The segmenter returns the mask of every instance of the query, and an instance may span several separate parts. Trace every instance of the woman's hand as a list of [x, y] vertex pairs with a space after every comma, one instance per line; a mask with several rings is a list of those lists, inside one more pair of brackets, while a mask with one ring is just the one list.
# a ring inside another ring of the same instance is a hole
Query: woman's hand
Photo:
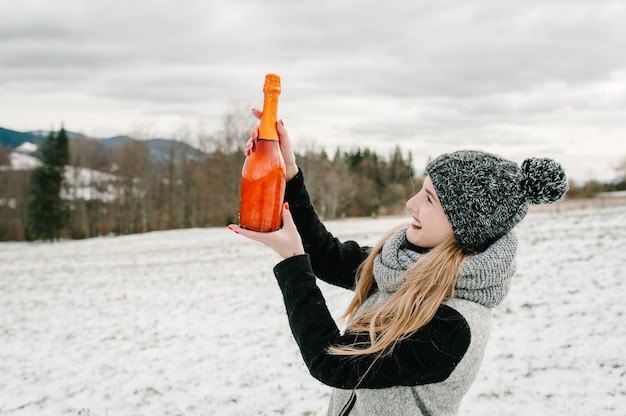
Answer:
[[257, 232], [245, 229], [233, 224], [226, 227], [237, 234], [240, 234], [252, 240], [258, 241], [269, 247], [285, 259], [294, 256], [305, 254], [302, 241], [289, 210], [288, 203], [284, 203], [283, 206], [282, 216], [283, 226], [280, 230], [268, 233]]
[[[287, 181], [295, 177], [298, 172], [298, 168], [296, 161], [295, 154], [293, 150], [291, 141], [282, 120], [279, 120], [276, 124], [281, 152], [285, 163], [286, 171], [286, 179]], [[258, 126], [255, 126], [250, 132], [250, 137], [243, 152], [247, 156], [255, 150], [256, 141], [258, 138]], [[263, 112], [253, 107], [252, 113], [256, 118], [260, 120]]]

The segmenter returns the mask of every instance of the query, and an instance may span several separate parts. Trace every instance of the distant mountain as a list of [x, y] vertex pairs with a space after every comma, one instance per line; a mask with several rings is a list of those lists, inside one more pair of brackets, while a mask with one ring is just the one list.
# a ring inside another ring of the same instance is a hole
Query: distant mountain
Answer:
[[22, 144], [26, 142], [30, 142], [36, 144], [40, 144], [44, 138], [31, 132], [24, 133], [6, 129], [0, 127], [0, 145], [11, 150], [15, 149]]
[[[170, 159], [171, 155], [178, 157], [183, 154], [187, 154], [194, 158], [203, 158], [208, 156], [202, 152], [187, 143], [174, 140], [158, 138], [141, 140], [148, 145], [151, 161], [156, 164], [165, 163]], [[24, 143], [29, 142], [39, 145], [44, 141], [48, 134], [46, 131], [22, 132], [18, 132], [0, 127], [0, 146], [13, 150]], [[67, 131], [69, 140], [93, 140], [104, 144], [106, 151], [112, 154], [118, 149], [126, 143], [136, 139], [126, 136], [117, 136], [109, 138], [94, 138], [78, 133]]]
[[[202, 158], [208, 155], [186, 143], [174, 140], [167, 139], [153, 138], [154, 139], [141, 140], [141, 142], [146, 143], [149, 149], [150, 159], [154, 164], [167, 163], [172, 155], [177, 158], [184, 154], [189, 155], [194, 158]], [[129, 141], [136, 139], [126, 136], [116, 136], [111, 138], [99, 139], [104, 144], [107, 151], [114, 152], [119, 148]]]

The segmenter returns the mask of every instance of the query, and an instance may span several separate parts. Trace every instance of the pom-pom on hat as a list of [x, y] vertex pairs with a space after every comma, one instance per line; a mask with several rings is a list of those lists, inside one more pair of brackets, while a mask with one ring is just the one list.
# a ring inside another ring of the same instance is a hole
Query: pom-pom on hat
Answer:
[[479, 151], [463, 150], [439, 156], [427, 165], [426, 174], [430, 176], [437, 195], [450, 222], [460, 246], [470, 253], [482, 252], [494, 242], [510, 231], [527, 213], [529, 204], [542, 204], [556, 202], [564, 196], [568, 188], [568, 184], [564, 170], [556, 161], [546, 158], [531, 158], [524, 161], [520, 167], [515, 163], [495, 155]]

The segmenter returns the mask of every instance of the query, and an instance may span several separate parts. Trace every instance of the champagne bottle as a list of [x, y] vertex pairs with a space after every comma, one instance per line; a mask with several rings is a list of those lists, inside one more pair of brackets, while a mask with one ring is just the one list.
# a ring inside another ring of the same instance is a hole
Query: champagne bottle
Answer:
[[242, 169], [239, 224], [242, 228], [262, 232], [269, 232], [277, 230], [281, 227], [282, 208], [286, 183], [285, 164], [280, 150], [278, 133], [276, 127], [277, 117], [278, 97], [281, 91], [280, 76], [273, 74], [267, 74], [263, 88], [264, 96], [263, 112], [259, 128], [259, 134], [254, 151], [249, 154], [245, 161]]

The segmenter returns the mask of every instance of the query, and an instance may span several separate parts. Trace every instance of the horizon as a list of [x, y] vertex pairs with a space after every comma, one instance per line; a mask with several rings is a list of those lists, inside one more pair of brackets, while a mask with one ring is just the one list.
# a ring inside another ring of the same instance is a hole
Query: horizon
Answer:
[[[85, 136], [84, 134], [75, 132], [70, 130], [65, 131], [71, 135], [80, 135], [88, 139], [97, 140], [111, 140], [121, 138], [126, 138], [139, 141], [173, 141], [183, 143], [198, 151], [205, 152], [197, 146], [187, 141], [182, 141], [170, 138], [160, 137], [150, 137], [138, 138], [127, 135], [121, 135], [106, 137], [99, 137]], [[610, 183], [622, 180], [621, 176], [617, 175], [613, 178], [600, 180], [596, 178], [580, 179], [568, 176], [568, 180], [572, 182], [574, 185], [581, 186], [590, 181], [598, 181], [602, 183]], [[326, 153], [333, 156], [338, 151], [341, 153], [347, 153], [358, 150], [367, 150], [374, 151], [380, 157], [386, 158], [394, 156], [391, 153], [387, 154], [381, 154], [375, 149], [370, 149], [366, 147], [354, 147], [350, 149], [344, 149], [340, 147], [336, 147], [334, 151]], [[4, 128], [1, 125], [0, 128], [22, 134], [32, 134], [42, 138], [47, 135], [50, 131], [40, 130], [27, 131], [21, 132]], [[414, 159], [412, 165], [415, 174], [422, 174], [427, 161], [417, 166]], [[27, 150], [31, 153], [37, 149], [38, 145], [27, 141], [11, 150], [11, 152], [16, 151], [26, 143], [34, 145], [35, 149]], [[403, 151], [403, 157], [408, 157], [407, 153]], [[316, 152], [321, 152], [322, 149], [315, 149]]]

